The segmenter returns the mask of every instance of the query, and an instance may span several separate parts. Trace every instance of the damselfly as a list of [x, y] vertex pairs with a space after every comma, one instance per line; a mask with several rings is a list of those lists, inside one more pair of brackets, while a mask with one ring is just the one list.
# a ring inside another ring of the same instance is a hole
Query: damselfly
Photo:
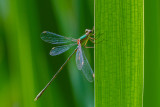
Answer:
[[[63, 68], [73, 55], [76, 53], [76, 63], [78, 70], [81, 70], [88, 81], [92, 82], [94, 78], [94, 74], [92, 69], [84, 53], [81, 48], [83, 46], [87, 48], [92, 48], [90, 47], [86, 47], [86, 45], [88, 41], [89, 40], [94, 43], [94, 38], [91, 36], [95, 35], [93, 34], [93, 30], [86, 29], [85, 32], [85, 34], [78, 39], [76, 39], [70, 38], [55, 34], [56, 33], [52, 33], [47, 31], [42, 32], [41, 37], [41, 39], [52, 44], [58, 44], [62, 46], [53, 47], [50, 52], [50, 55], [55, 56], [61, 54], [66, 51], [70, 49], [72, 46], [77, 45], [76, 49], [74, 51], [68, 58], [65, 62], [56, 73], [49, 82], [36, 97], [34, 100], [36, 101], [43, 93], [51, 83], [58, 74]], [[71, 43], [68, 45], [62, 45], [66, 43]]]

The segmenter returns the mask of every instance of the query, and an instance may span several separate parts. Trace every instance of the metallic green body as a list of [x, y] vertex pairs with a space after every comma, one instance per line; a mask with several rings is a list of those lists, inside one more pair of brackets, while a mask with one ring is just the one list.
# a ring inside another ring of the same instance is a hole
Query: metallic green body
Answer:
[[87, 40], [88, 42], [89, 37], [90, 36], [85, 34], [79, 38], [81, 42], [81, 46], [83, 46], [86, 42]]
[[87, 37], [87, 35], [84, 35], [80, 37], [80, 41], [81, 40]]

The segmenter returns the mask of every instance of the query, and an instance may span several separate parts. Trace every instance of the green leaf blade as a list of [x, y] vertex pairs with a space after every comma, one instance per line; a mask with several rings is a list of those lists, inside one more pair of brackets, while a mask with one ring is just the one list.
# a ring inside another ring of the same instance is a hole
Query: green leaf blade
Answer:
[[99, 0], [95, 0], [95, 33], [99, 32], [102, 33], [101, 37], [96, 41], [105, 40], [99, 44], [95, 45], [95, 106], [98, 107], [107, 107], [105, 106], [112, 107], [141, 107], [143, 98], [143, 64], [144, 38], [143, 27], [143, 0], [127, 1], [123, 1], [117, 0], [119, 1], [105, 0], [106, 1]]

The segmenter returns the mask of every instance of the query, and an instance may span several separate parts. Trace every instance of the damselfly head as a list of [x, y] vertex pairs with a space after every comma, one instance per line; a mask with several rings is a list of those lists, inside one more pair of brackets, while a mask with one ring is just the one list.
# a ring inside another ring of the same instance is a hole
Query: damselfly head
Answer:
[[91, 33], [92, 33], [92, 30], [88, 29], [85, 29], [85, 33], [88, 33], [86, 32]]

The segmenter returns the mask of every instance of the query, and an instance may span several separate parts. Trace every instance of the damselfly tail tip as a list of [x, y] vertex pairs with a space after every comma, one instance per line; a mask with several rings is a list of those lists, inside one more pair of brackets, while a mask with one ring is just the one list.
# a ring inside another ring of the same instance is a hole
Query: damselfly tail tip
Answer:
[[42, 94], [42, 92], [40, 92], [36, 97], [34, 100], [35, 101], [37, 101]]
[[37, 97], [33, 100], [36, 101], [38, 100]]
[[35, 101], [37, 101], [39, 97], [39, 93], [34, 100]]

